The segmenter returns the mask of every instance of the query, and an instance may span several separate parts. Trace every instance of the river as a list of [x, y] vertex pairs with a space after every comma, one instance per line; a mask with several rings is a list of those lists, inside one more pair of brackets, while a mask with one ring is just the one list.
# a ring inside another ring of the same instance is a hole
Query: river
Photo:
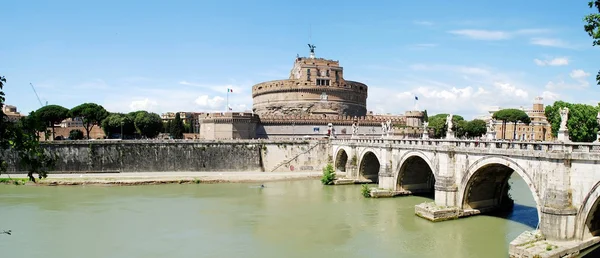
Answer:
[[266, 183], [266, 189], [257, 188], [254, 184], [201, 184], [134, 186], [91, 186], [37, 187], [0, 185], [0, 230], [12, 229], [12, 235], [0, 235], [0, 257], [145, 257], [342, 257], [507, 257], [509, 242], [522, 232], [534, 228], [538, 220], [533, 198], [524, 181], [514, 174], [510, 181], [512, 185], [511, 194], [516, 202], [514, 211], [508, 215], [498, 216], [481, 215], [452, 221], [433, 223], [414, 216], [414, 205], [432, 200], [428, 198], [415, 196], [386, 199], [368, 199], [360, 196], [360, 186], [322, 186], [318, 180], [275, 182]]

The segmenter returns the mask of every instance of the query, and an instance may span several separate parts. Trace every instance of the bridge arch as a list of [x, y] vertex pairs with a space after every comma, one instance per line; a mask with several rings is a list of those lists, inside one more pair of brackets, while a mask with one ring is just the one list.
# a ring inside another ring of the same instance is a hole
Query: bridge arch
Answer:
[[374, 183], [378, 182], [380, 166], [380, 161], [376, 154], [371, 150], [366, 150], [362, 155], [359, 166], [359, 176], [365, 179], [370, 180]]
[[580, 240], [584, 240], [591, 237], [596, 236], [600, 236], [600, 182], [597, 182], [591, 189], [590, 191], [584, 199], [577, 214], [577, 219], [576, 221], [579, 232]]
[[346, 167], [348, 160], [348, 153], [344, 148], [340, 148], [335, 156], [335, 167], [336, 171], [345, 172], [346, 172]]
[[422, 151], [411, 151], [403, 154], [401, 157], [397, 167], [398, 169], [394, 176], [394, 183], [396, 181], [395, 190], [409, 191], [413, 193], [421, 193], [434, 192], [434, 187], [436, 176], [432, 162]]
[[500, 208], [504, 205], [512, 205], [508, 196], [508, 180], [514, 171], [525, 181], [529, 188], [535, 201], [538, 215], [538, 222], [541, 218], [540, 199], [538, 191], [529, 174], [517, 163], [513, 160], [502, 156], [490, 156], [479, 159], [469, 166], [461, 181], [459, 192], [460, 209], [477, 209], [483, 212], [494, 210]]

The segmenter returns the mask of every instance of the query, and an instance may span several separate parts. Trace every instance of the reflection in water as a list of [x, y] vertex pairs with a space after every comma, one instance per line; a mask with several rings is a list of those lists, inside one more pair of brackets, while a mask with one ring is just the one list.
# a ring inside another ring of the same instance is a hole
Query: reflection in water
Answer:
[[255, 188], [256, 184], [214, 184], [113, 187], [34, 187], [0, 186], [0, 214], [4, 220], [0, 222], [0, 228], [13, 229], [13, 236], [7, 237], [0, 234], [0, 246], [4, 257], [265, 257], [506, 257], [508, 243], [525, 230], [530, 230], [537, 225], [537, 212], [530, 191], [518, 176], [513, 176], [511, 193], [517, 204], [513, 213], [479, 216], [434, 224], [414, 215], [414, 205], [432, 200], [422, 196], [401, 197], [392, 199], [367, 199], [360, 196], [360, 186], [323, 186], [317, 181], [272, 182], [265, 188]]

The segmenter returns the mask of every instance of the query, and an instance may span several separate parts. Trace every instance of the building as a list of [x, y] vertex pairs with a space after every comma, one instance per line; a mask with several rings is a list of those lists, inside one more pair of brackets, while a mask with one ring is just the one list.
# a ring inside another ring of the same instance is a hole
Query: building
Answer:
[[226, 113], [208, 113], [200, 114], [198, 119], [201, 121], [200, 132], [201, 139], [211, 140], [222, 139], [249, 139], [256, 138], [256, 130], [259, 119], [257, 115], [250, 112], [243, 112], [239, 113], [235, 112], [228, 112]]
[[368, 87], [363, 83], [344, 79], [343, 68], [339, 65], [339, 61], [315, 57], [314, 46], [309, 44], [310, 48], [310, 57], [296, 57], [289, 79], [264, 82], [252, 86], [253, 108], [252, 112], [237, 113], [233, 112], [219, 113], [206, 113], [198, 115], [201, 139], [260, 138], [322, 137], [330, 133], [338, 137], [344, 137], [348, 138], [352, 136], [352, 125], [356, 123], [358, 127], [357, 134], [363, 136], [381, 136], [385, 124], [390, 123], [394, 129], [392, 135], [397, 136], [411, 136], [420, 135], [422, 129], [423, 111], [409, 111], [402, 115], [394, 115], [390, 114], [378, 115], [367, 111], [366, 101], [368, 94]]
[[55, 125], [55, 127], [67, 128], [68, 127], [83, 127], [83, 120], [80, 118], [67, 118], [60, 123]]
[[[502, 121], [495, 121], [494, 126], [496, 133], [496, 139], [517, 140], [549, 141], [553, 140], [551, 125], [548, 121], [545, 115], [545, 111], [542, 97], [536, 97], [531, 110], [523, 107], [519, 108], [524, 111], [531, 118], [531, 123], [528, 125], [521, 123], [516, 123], [516, 133], [514, 123], [507, 123], [504, 131]], [[500, 107], [496, 110], [491, 110], [488, 120], [492, 118], [493, 113], [501, 109]]]
[[4, 105], [2, 108], [2, 112], [6, 115], [9, 122], [16, 122], [20, 120], [21, 118], [25, 116], [25, 115], [19, 113], [17, 110], [16, 106], [8, 105]]
[[310, 45], [311, 49], [310, 57], [296, 57], [289, 79], [269, 81], [257, 84], [252, 87], [253, 107], [253, 112], [261, 116], [302, 115], [300, 116], [326, 114], [324, 115], [365, 116], [367, 112], [366, 104], [368, 88], [365, 84], [353, 81], [345, 80], [343, 70], [338, 61], [314, 57], [314, 46]]

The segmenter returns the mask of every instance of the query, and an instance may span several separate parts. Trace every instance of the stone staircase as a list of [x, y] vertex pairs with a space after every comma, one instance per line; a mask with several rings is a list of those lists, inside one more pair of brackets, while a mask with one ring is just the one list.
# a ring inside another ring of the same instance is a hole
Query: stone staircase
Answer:
[[310, 152], [311, 151], [318, 146], [323, 144], [327, 144], [328, 142], [323, 141], [318, 141], [317, 143], [311, 146], [306, 150], [301, 153], [300, 153], [289, 159], [285, 160], [281, 162], [272, 169], [271, 168], [270, 172], [273, 172], [282, 166], [288, 164], [299, 157], [300, 156]]

